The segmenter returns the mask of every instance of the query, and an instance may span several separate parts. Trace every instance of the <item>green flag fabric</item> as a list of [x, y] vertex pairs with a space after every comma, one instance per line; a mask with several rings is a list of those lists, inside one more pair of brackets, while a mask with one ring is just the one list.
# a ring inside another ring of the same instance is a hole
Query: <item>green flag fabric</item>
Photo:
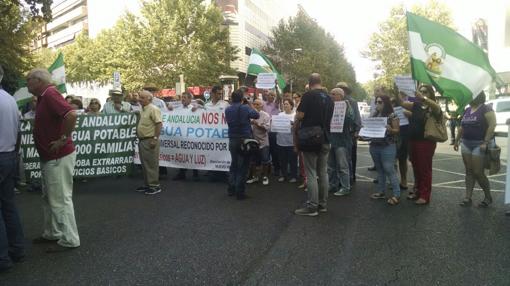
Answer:
[[255, 48], [253, 48], [250, 55], [248, 69], [247, 74], [253, 75], [257, 75], [260, 73], [276, 73], [277, 77], [278, 86], [282, 92], [286, 85], [284, 78], [281, 75], [276, 69], [271, 62], [262, 52]]
[[412, 75], [414, 79], [424, 83], [431, 84], [443, 95], [453, 99], [459, 107], [464, 107], [475, 97], [497, 79], [496, 73], [490, 64], [487, 54], [479, 47], [453, 30], [445, 26], [408, 12], [407, 19]]
[[55, 61], [48, 69], [52, 76], [52, 80], [54, 81], [57, 88], [61, 93], [66, 93], [65, 69], [64, 62], [64, 58], [62, 53], [60, 52], [58, 55], [57, 59]]

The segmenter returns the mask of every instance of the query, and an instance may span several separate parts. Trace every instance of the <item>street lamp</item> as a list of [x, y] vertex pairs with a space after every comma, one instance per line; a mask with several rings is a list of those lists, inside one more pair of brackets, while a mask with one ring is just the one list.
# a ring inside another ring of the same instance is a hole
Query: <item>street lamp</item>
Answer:
[[[293, 78], [291, 73], [290, 80], [290, 93], [293, 94]], [[294, 52], [301, 52], [304, 50], [301, 48], [294, 48], [292, 51], [292, 55], [294, 55]], [[292, 56], [292, 62], [294, 62], [294, 56]]]

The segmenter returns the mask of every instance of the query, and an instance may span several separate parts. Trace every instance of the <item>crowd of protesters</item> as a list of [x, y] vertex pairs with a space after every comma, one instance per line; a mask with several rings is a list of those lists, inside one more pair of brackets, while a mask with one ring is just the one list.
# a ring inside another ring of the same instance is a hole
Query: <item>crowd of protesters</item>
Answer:
[[[33, 69], [27, 76], [28, 90], [34, 95], [22, 114], [22, 118], [35, 120], [34, 135], [35, 145], [41, 159], [43, 206], [43, 227], [41, 236], [32, 241], [36, 244], [49, 244], [48, 253], [71, 250], [80, 246], [72, 199], [73, 187], [73, 171], [76, 155], [71, 136], [78, 114], [96, 115], [136, 112], [138, 116], [137, 131], [140, 158], [144, 182], [136, 191], [151, 195], [162, 192], [159, 177], [167, 169], [159, 167], [159, 137], [162, 126], [161, 113], [184, 108], [193, 112], [199, 109], [224, 112], [228, 126], [229, 148], [231, 158], [227, 194], [241, 200], [246, 199], [246, 184], [260, 183], [264, 186], [283, 183], [295, 184], [308, 191], [305, 205], [295, 210], [295, 215], [314, 216], [326, 212], [329, 192], [338, 197], [350, 195], [356, 180], [356, 153], [358, 140], [368, 141], [370, 154], [377, 172], [376, 191], [369, 197], [376, 200], [383, 199], [391, 206], [399, 205], [402, 191], [408, 188], [407, 168], [410, 158], [415, 182], [406, 197], [417, 205], [430, 204], [432, 187], [432, 162], [437, 142], [424, 138], [426, 118], [445, 116], [436, 100], [434, 89], [428, 85], [421, 85], [415, 95], [415, 101], [408, 101], [408, 95], [401, 92], [394, 95], [380, 88], [374, 95], [375, 106], [370, 117], [384, 117], [387, 122], [385, 136], [381, 138], [358, 137], [362, 124], [357, 103], [352, 96], [352, 89], [343, 81], [330, 91], [323, 87], [319, 73], [311, 74], [305, 94], [285, 92], [280, 97], [275, 91], [265, 91], [260, 95], [250, 95], [242, 88], [232, 92], [230, 103], [222, 99], [223, 90], [219, 85], [212, 88], [210, 101], [194, 100], [192, 95], [186, 92], [182, 94], [180, 103], [167, 103], [154, 96], [156, 88], [149, 86], [140, 91], [124, 94], [118, 90], [110, 90], [109, 99], [102, 107], [99, 99], [91, 98], [85, 108], [79, 98], [71, 96], [64, 98], [51, 83], [51, 77], [45, 69]], [[12, 264], [24, 260], [23, 231], [14, 201], [15, 170], [19, 147], [19, 112], [13, 97], [0, 89], [0, 117], [2, 121], [0, 146], [1, 186], [0, 193], [2, 217], [0, 221], [0, 271], [10, 268]], [[484, 172], [484, 158], [487, 148], [494, 145], [495, 116], [490, 106], [485, 105], [485, 95], [482, 91], [470, 104], [462, 116], [451, 113], [449, 119], [455, 121], [458, 132], [452, 143], [456, 152], [460, 147], [466, 171], [466, 194], [460, 205], [471, 206], [474, 183], [478, 182], [486, 195], [478, 207], [488, 207], [492, 202], [489, 182]], [[342, 132], [331, 132], [330, 127], [336, 102], [344, 102], [346, 107]], [[292, 123], [289, 132], [272, 132], [270, 119], [274, 116], [286, 117]], [[393, 108], [398, 106], [405, 108], [404, 114], [409, 120], [409, 126], [401, 126]], [[183, 180], [186, 176], [186, 169], [180, 169], [173, 180]], [[193, 178], [198, 178], [198, 171], [193, 169]], [[0, 80], [4, 74], [0, 66]], [[223, 172], [209, 172], [214, 176]]]

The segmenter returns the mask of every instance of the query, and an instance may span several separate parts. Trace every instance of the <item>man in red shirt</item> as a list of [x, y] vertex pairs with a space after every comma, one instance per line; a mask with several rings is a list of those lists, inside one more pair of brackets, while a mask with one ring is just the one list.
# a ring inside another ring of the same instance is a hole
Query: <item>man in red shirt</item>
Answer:
[[27, 85], [29, 92], [36, 96], [38, 100], [34, 124], [34, 141], [40, 157], [42, 175], [44, 227], [41, 237], [34, 239], [32, 243], [49, 243], [54, 244], [45, 251], [49, 253], [73, 249], [80, 246], [80, 242], [74, 214], [74, 209], [72, 200], [73, 184], [73, 174], [76, 157], [74, 145], [71, 139], [71, 134], [76, 124], [77, 114], [55, 87], [51, 83], [51, 75], [45, 69], [34, 69], [27, 76]]

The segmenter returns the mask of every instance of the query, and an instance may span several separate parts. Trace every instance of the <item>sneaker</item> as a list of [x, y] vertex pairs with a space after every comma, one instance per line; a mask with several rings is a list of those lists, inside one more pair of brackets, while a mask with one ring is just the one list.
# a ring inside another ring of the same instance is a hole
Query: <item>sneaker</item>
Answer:
[[157, 194], [161, 192], [161, 188], [159, 187], [150, 187], [149, 189], [145, 191], [145, 195], [153, 195]]
[[21, 191], [17, 188], [15, 186], [14, 191], [14, 193], [17, 194], [21, 194]]
[[297, 209], [293, 212], [297, 215], [306, 216], [317, 216], [318, 214], [318, 213], [317, 209], [308, 207], [305, 207]]
[[269, 178], [267, 177], [263, 177], [262, 185], [263, 184], [264, 185], [268, 185], [269, 183]]
[[318, 212], [326, 213], [327, 212], [327, 208], [323, 206], [319, 205], [318, 208]]
[[280, 177], [279, 179], [278, 177], [278, 182], [284, 182], [285, 180], [285, 178], [284, 177]]
[[349, 195], [352, 193], [350, 192], [352, 191], [348, 190], [341, 189], [333, 194], [336, 196], [344, 196]]
[[289, 181], [289, 183], [296, 183], [297, 181], [297, 179], [295, 178], [291, 178]]
[[306, 188], [306, 183], [303, 183], [297, 187], [300, 189]]
[[259, 178], [257, 177], [253, 177], [245, 182], [248, 184], [250, 184], [255, 183], [259, 181]]
[[147, 191], [148, 189], [149, 191], [149, 187], [143, 186], [141, 187], [139, 187], [134, 191], [138, 192], [143, 193]]

